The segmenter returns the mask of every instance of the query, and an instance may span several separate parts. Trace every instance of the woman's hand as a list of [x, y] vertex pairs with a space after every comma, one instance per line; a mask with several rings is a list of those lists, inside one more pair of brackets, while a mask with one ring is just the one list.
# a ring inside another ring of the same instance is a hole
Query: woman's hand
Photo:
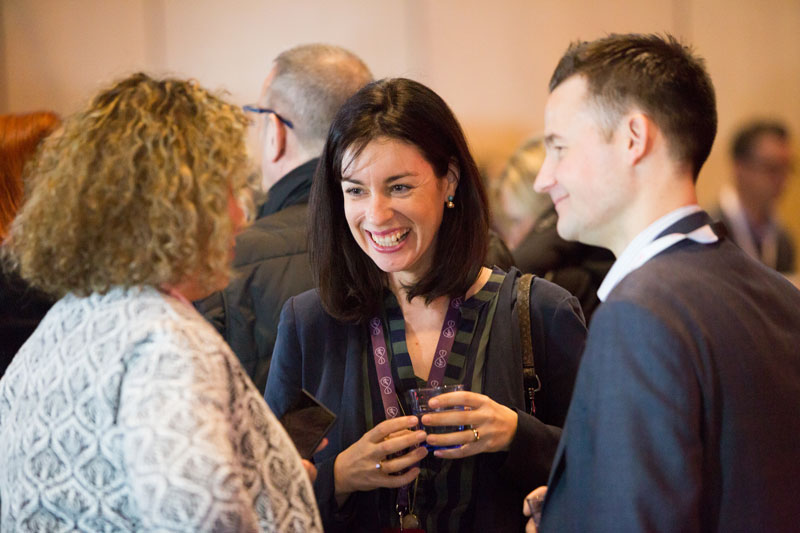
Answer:
[[[335, 493], [340, 506], [350, 493], [357, 491], [366, 491], [381, 487], [394, 488], [406, 485], [413, 481], [419, 473], [419, 468], [414, 466], [427, 455], [427, 448], [416, 446], [425, 441], [427, 434], [422, 430], [410, 431], [418, 425], [417, 416], [395, 418], [382, 422], [366, 433], [356, 442], [338, 455], [334, 464]], [[404, 455], [387, 459], [387, 456], [415, 447]], [[407, 468], [411, 469], [400, 475], [389, 475], [402, 471]]]
[[537, 533], [537, 529], [540, 522], [542, 506], [547, 490], [547, 486], [541, 486], [530, 493], [526, 497], [523, 503], [523, 515], [530, 517], [526, 525], [525, 533]]
[[421, 419], [424, 426], [472, 426], [464, 431], [441, 434], [428, 434], [427, 443], [433, 446], [461, 446], [458, 448], [434, 451], [434, 456], [450, 459], [461, 458], [485, 452], [507, 451], [516, 433], [518, 418], [517, 412], [496, 402], [484, 395], [466, 391], [460, 391], [440, 395], [430, 399], [429, 404], [430, 409], [444, 409], [456, 407], [464, 407], [468, 409], [425, 414]]
[[[314, 464], [309, 460], [305, 459], [301, 459], [301, 463], [305, 469], [311, 483], [313, 485], [316, 479], [317, 475], [317, 470]], [[329, 442], [327, 438], [323, 438], [318, 447], [314, 450], [313, 454], [315, 455], [321, 451], [327, 446]]]

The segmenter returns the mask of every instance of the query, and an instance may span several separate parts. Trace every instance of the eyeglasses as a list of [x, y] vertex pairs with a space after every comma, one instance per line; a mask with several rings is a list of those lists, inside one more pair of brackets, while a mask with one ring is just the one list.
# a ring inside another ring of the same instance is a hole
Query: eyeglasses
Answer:
[[250, 105], [243, 105], [243, 111], [261, 114], [267, 113], [270, 114], [274, 114], [277, 118], [289, 128], [293, 129], [293, 123], [283, 117], [277, 112], [271, 109], [262, 107], [261, 107], [254, 104]]

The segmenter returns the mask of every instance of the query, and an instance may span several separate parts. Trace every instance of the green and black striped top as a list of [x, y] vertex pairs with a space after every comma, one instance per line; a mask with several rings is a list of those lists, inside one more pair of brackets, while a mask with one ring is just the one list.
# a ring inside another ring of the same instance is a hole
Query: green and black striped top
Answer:
[[[458, 460], [442, 460], [430, 454], [420, 464], [421, 471], [416, 486], [412, 485], [409, 495], [414, 511], [427, 531], [458, 531], [470, 529], [476, 504], [474, 487], [476, 456]], [[485, 355], [497, 303], [499, 289], [506, 275], [502, 270], [495, 269], [482, 289], [464, 302], [460, 309], [461, 319], [445, 372], [444, 385], [463, 383], [466, 390], [482, 393]], [[387, 290], [383, 312], [384, 335], [388, 334], [387, 343], [397, 395], [405, 414], [411, 413], [404, 396], [406, 390], [427, 386], [426, 382], [414, 374], [406, 343], [405, 325], [401, 310], [393, 294]], [[369, 350], [370, 342], [366, 331], [363, 353], [364, 383], [369, 385], [363, 390], [367, 431], [384, 420], [383, 410], [376, 373]], [[381, 527], [400, 527], [395, 509], [397, 490], [380, 489], [379, 499]]]

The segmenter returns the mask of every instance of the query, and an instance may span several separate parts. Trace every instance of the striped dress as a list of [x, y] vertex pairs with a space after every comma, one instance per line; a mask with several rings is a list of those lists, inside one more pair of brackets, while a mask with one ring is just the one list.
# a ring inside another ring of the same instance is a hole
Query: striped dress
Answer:
[[[414, 512], [421, 520], [426, 531], [470, 531], [476, 505], [474, 485], [477, 455], [456, 461], [440, 459], [430, 453], [420, 464], [421, 471], [416, 484], [410, 487], [409, 493]], [[444, 385], [464, 384], [466, 390], [482, 394], [484, 364], [489, 335], [496, 310], [499, 289], [507, 273], [496, 268], [484, 287], [460, 306], [461, 318], [445, 372]], [[388, 332], [388, 345], [397, 395], [404, 413], [412, 414], [405, 400], [405, 391], [428, 386], [426, 382], [415, 375], [406, 345], [404, 321], [401, 310], [393, 294], [387, 291], [384, 306], [384, 333]], [[383, 420], [383, 411], [374, 365], [368, 364], [364, 368], [369, 388], [364, 391], [367, 428], [371, 429]], [[394, 509], [397, 490], [380, 489], [380, 509]], [[387, 512], [381, 527], [399, 527], [398, 517], [395, 513]], [[365, 362], [372, 359], [365, 356]]]

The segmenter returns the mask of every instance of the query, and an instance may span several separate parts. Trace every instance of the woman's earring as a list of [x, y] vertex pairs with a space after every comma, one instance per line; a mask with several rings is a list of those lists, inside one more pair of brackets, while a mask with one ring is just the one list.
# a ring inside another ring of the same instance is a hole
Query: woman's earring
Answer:
[[445, 205], [446, 207], [451, 209], [455, 207], [455, 205], [453, 201], [454, 200], [454, 196], [452, 195], [448, 195], [447, 200], [445, 203]]

